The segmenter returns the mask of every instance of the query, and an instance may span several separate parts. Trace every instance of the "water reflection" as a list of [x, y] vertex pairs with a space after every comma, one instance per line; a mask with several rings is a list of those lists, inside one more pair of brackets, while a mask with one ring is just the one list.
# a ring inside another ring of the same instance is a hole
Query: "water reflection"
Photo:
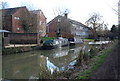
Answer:
[[22, 79], [37, 78], [38, 76], [38, 74], [43, 75], [46, 73], [44, 72], [50, 71], [52, 75], [53, 71], [54, 73], [54, 70], [60, 71], [64, 71], [70, 69], [74, 65], [82, 47], [74, 47], [68, 48], [70, 47], [66, 47], [62, 48], [49, 50], [41, 50], [29, 52], [19, 54], [15, 54], [11, 55], [3, 56], [3, 78], [14, 79]]

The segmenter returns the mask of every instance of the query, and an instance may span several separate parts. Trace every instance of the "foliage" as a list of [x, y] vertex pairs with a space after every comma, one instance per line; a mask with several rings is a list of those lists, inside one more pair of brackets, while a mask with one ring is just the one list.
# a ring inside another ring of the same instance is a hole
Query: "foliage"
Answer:
[[81, 49], [77, 59], [77, 63], [76, 64], [77, 66], [81, 66], [83, 62], [84, 51], [85, 50]]
[[90, 54], [89, 52], [85, 52], [83, 56], [83, 58], [86, 63], [87, 64], [89, 60]]
[[111, 29], [112, 34], [113, 33], [117, 33], [117, 28], [114, 24]]
[[111, 28], [110, 32], [107, 34], [107, 38], [108, 36], [111, 40], [116, 39], [119, 34], [119, 28], [117, 28], [114, 24]]
[[90, 58], [91, 58], [96, 55], [97, 52], [99, 52], [99, 48], [92, 47], [90, 50]]
[[120, 23], [118, 26], [118, 37], [120, 43]]
[[23, 27], [24, 31], [27, 31], [28, 30], [27, 25], [28, 24], [23, 23]]
[[102, 50], [100, 55], [96, 56], [94, 56], [93, 60], [94, 58], [94, 63], [90, 66], [92, 67], [90, 67], [86, 70], [85, 71], [80, 73], [78, 79], [89, 79], [89, 77], [90, 77], [92, 72], [96, 70], [105, 60], [106, 58], [112, 50], [114, 47], [115, 49], [116, 44], [113, 45], [113, 46], [107, 49]]
[[94, 41], [94, 39], [90, 39], [84, 38], [84, 40], [89, 41]]

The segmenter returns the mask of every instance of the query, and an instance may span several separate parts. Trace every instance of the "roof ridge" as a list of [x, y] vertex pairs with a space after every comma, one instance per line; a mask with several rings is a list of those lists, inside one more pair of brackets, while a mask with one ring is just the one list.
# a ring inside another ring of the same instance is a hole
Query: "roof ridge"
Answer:
[[6, 10], [13, 9], [22, 8], [26, 8], [26, 6], [23, 6], [19, 7], [10, 8], [0, 9], [2, 10]]

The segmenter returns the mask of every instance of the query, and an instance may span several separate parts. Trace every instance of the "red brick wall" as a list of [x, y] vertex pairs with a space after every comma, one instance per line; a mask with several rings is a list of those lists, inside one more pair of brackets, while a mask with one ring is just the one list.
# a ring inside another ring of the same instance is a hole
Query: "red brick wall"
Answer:
[[[68, 26], [69, 23], [66, 19], [62, 18], [61, 19], [62, 22], [60, 23], [57, 22], [58, 18], [56, 18], [48, 24], [48, 33], [47, 33], [49, 37], [56, 37], [56, 33], [57, 27], [61, 27], [60, 30], [61, 28], [61, 36], [66, 38], [70, 38], [73, 37], [72, 33], [71, 35], [69, 30], [70, 28], [69, 24]], [[61, 26], [59, 26], [59, 25], [60, 25]]]
[[48, 27], [49, 27], [49, 32], [56, 32], [57, 22], [56, 24], [57, 20], [55, 20], [51, 22]]
[[[38, 22], [38, 29], [43, 31], [41, 35], [41, 36], [45, 36], [46, 34], [46, 18], [43, 13], [44, 12], [40, 11], [42, 13], [37, 16], [39, 16], [38, 19], [39, 17]], [[40, 24], [41, 21], [41, 26]]]
[[14, 44], [12, 43], [21, 44], [37, 44], [37, 33], [10, 33], [9, 35], [10, 39], [10, 43], [11, 43]]
[[[69, 34], [65, 32], [61, 32], [61, 37], [66, 38], [72, 38], [75, 37], [71, 34]], [[48, 35], [48, 37], [57, 37], [56, 34], [56, 32], [50, 32], [52, 33], [47, 33]]]
[[[29, 14], [28, 10], [26, 8], [21, 8], [17, 10], [17, 12], [12, 15], [12, 32], [14, 32], [14, 33], [24, 33], [24, 29], [21, 23], [21, 18], [23, 18], [24, 16], [28, 16]], [[20, 19], [15, 19], [15, 17], [19, 17]], [[17, 31], [17, 28], [20, 28], [20, 30], [19, 31]], [[22, 12], [23, 12], [23, 13]], [[22, 17], [23, 16], [23, 17]], [[30, 16], [29, 16], [30, 17]]]
[[46, 34], [46, 18], [42, 12], [42, 20], [41, 18], [42, 22], [42, 30], [43, 32], [41, 36], [45, 36]]
[[36, 10], [34, 11], [31, 12], [32, 16], [33, 21], [32, 19], [34, 26], [30, 28], [33, 29], [30, 31], [33, 31], [35, 33], [39, 33], [40, 30], [44, 32], [41, 33], [41, 36], [45, 36], [46, 34], [46, 18], [41, 10]]
[[12, 20], [12, 16], [8, 15], [9, 16], [3, 16], [4, 18], [2, 21], [3, 29], [5, 30], [12, 31], [12, 27], [11, 29], [12, 25], [12, 21], [10, 20]]

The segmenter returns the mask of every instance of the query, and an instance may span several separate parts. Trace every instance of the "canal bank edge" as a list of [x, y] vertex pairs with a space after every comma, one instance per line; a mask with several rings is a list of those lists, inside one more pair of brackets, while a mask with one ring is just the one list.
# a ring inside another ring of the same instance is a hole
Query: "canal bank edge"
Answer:
[[101, 64], [102, 65], [103, 64], [105, 60], [115, 47], [116, 47], [118, 43], [116, 40], [115, 43], [112, 45], [110, 46], [112, 47], [108, 47], [108, 48], [101, 51], [100, 50], [100, 54], [99, 55], [94, 57], [90, 60], [92, 60], [92, 62], [88, 68], [83, 70], [83, 72], [78, 73], [77, 77], [75, 78], [78, 79], [90, 79], [91, 76], [93, 72], [99, 68]]
[[33, 50], [37, 50], [39, 46], [23, 46], [21, 47], [16, 47], [4, 48], [2, 50], [2, 55], [7, 55], [19, 53], [28, 52]]

